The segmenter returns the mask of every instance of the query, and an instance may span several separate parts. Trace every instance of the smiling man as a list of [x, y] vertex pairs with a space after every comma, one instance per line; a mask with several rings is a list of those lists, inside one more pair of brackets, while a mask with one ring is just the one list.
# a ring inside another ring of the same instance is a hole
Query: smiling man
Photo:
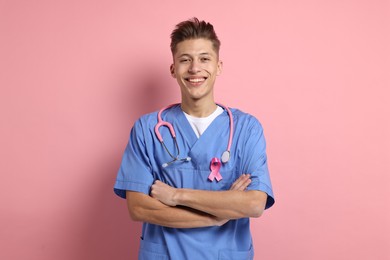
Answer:
[[222, 62], [219, 58], [220, 41], [210, 23], [195, 18], [178, 24], [171, 35], [171, 48], [173, 63], [170, 68], [172, 77], [176, 79], [181, 91], [181, 103], [170, 105], [157, 112], [143, 116], [134, 123], [122, 161], [114, 188], [116, 194], [126, 199], [130, 215], [133, 220], [143, 222], [139, 259], [253, 259], [254, 253], [250, 228], [250, 218], [260, 217], [265, 209], [275, 204], [268, 170], [264, 136], [262, 126], [256, 118], [237, 109], [228, 108], [214, 101], [214, 85], [217, 77], [222, 71]]
[[[188, 39], [178, 43], [175, 48], [173, 54], [173, 58], [174, 62], [171, 66], [171, 75], [176, 78], [181, 90], [182, 106], [183, 111], [187, 111], [188, 114], [200, 117], [205, 117], [211, 114], [216, 108], [213, 95], [213, 89], [216, 78], [222, 71], [222, 63], [219, 59], [218, 54], [210, 40], [200, 38], [195, 39]], [[203, 114], [197, 114], [196, 111], [188, 111], [198, 107], [201, 108], [199, 112]], [[193, 104], [197, 104], [194, 108]]]

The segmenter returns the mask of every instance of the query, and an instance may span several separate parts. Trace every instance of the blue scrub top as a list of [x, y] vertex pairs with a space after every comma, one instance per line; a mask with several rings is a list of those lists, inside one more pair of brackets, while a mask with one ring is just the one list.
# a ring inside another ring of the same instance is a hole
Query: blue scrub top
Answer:
[[[227, 147], [229, 136], [229, 117], [226, 111], [216, 118], [198, 139], [182, 110], [179, 104], [163, 112], [162, 116], [163, 120], [171, 123], [175, 130], [180, 151], [179, 158], [191, 157], [191, 161], [185, 162], [176, 162], [163, 169], [162, 165], [172, 160], [155, 135], [154, 128], [157, 123], [157, 112], [145, 115], [136, 121], [131, 131], [130, 138], [125, 150], [114, 188], [115, 193], [122, 198], [126, 198], [126, 190], [140, 192], [149, 195], [150, 189], [155, 180], [159, 180], [173, 187], [206, 190], [228, 190], [234, 181], [242, 174], [251, 173], [251, 183], [246, 190], [260, 190], [268, 194], [266, 209], [274, 205], [274, 198], [267, 165], [266, 146], [262, 126], [256, 118], [237, 109], [231, 109], [234, 122], [234, 130], [230, 161], [221, 166], [220, 172], [223, 178], [221, 181], [209, 181], [208, 177], [210, 173], [210, 162], [213, 157], [220, 158]], [[188, 228], [184, 229], [170, 228], [147, 223], [143, 224], [142, 238], [139, 255], [139, 259], [252, 259], [254, 254], [249, 222], [249, 218], [231, 220], [221, 227]], [[160, 132], [166, 145], [170, 152], [176, 155], [176, 148], [170, 133], [166, 127], [160, 127]]]

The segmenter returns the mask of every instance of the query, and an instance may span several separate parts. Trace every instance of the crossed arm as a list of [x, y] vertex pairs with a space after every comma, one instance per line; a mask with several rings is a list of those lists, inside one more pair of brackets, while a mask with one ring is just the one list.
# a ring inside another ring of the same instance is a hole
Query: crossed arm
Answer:
[[212, 226], [225, 224], [228, 220], [246, 217], [259, 217], [263, 212], [268, 195], [260, 191], [245, 191], [251, 181], [249, 174], [243, 174], [235, 181], [229, 190], [225, 191], [211, 191], [188, 189], [180, 189], [174, 188], [162, 182], [157, 181], [152, 185], [151, 192], [151, 197], [142, 193], [127, 191], [127, 202], [130, 215], [133, 220], [151, 223], [169, 227], [180, 228], [188, 228]]

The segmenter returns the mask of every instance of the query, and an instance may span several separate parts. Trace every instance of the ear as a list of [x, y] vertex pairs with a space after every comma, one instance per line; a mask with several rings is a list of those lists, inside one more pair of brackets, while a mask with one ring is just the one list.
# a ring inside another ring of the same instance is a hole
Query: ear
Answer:
[[217, 69], [217, 75], [219, 76], [222, 72], [223, 67], [223, 63], [220, 59], [218, 62]]
[[174, 78], [176, 78], [175, 70], [174, 65], [175, 64], [171, 64], [170, 69], [171, 76]]

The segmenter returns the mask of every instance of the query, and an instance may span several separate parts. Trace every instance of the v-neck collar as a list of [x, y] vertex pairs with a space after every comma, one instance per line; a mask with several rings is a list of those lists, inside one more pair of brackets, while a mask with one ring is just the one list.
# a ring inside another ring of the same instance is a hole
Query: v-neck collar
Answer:
[[191, 149], [194, 144], [198, 141], [198, 137], [196, 135], [189, 122], [185, 116], [183, 111], [182, 110], [180, 105], [179, 105], [173, 109], [175, 109], [175, 116], [174, 120], [176, 121], [177, 127], [175, 127], [176, 131], [180, 131], [181, 135], [187, 142], [190, 148]]
[[[181, 138], [188, 150], [188, 154], [194, 161], [203, 160], [207, 160], [211, 158], [203, 158], [205, 154], [205, 149], [207, 149], [210, 144], [210, 140], [214, 140], [221, 139], [221, 146], [223, 150], [227, 144], [227, 140], [225, 141], [222, 137], [225, 131], [229, 131], [229, 126], [230, 122], [226, 110], [215, 118], [200, 137], [198, 138], [195, 133], [180, 106], [180, 105], [172, 108], [173, 110], [169, 120], [172, 120], [177, 136]], [[216, 154], [213, 156], [219, 157], [221, 154]]]

